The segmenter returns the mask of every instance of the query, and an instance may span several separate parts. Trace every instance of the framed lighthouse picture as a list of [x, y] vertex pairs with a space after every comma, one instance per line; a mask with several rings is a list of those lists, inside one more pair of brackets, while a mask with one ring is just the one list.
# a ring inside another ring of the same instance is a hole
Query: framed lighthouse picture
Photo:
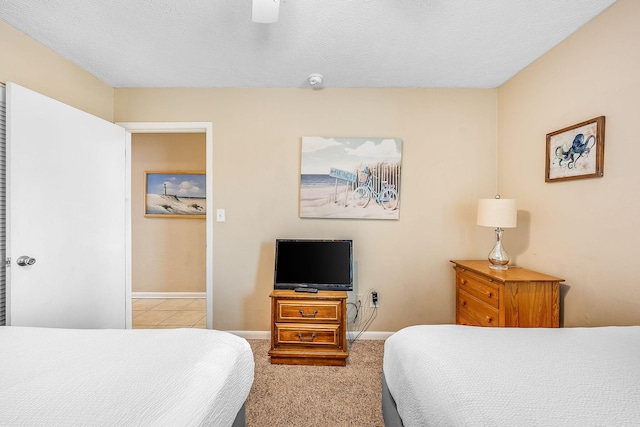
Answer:
[[145, 176], [145, 217], [178, 218], [206, 218], [206, 175], [204, 171], [146, 171]]

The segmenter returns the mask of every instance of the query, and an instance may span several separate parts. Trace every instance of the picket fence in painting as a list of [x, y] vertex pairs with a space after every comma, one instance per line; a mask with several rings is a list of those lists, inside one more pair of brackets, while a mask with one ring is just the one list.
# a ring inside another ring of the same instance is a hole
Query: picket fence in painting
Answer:
[[402, 151], [402, 140], [397, 138], [331, 137], [302, 137], [299, 214], [301, 218], [331, 218], [388, 219], [395, 220], [399, 219], [400, 205], [400, 186]]

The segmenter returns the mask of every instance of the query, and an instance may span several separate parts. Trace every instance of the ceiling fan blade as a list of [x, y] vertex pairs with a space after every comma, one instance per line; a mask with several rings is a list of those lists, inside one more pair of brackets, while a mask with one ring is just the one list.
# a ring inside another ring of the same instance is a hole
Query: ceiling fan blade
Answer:
[[252, 21], [258, 23], [272, 23], [277, 22], [278, 18], [279, 10], [280, 0], [253, 0], [252, 5]]

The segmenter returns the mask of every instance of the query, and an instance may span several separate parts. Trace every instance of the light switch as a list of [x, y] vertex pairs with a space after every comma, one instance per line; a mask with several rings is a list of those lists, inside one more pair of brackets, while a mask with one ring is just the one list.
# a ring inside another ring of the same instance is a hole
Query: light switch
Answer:
[[217, 222], [225, 222], [225, 209], [217, 209], [216, 214], [216, 218]]

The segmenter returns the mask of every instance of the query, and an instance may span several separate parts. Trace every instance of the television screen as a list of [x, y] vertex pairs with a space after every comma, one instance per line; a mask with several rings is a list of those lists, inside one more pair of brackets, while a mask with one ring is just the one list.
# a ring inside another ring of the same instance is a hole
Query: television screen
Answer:
[[310, 288], [321, 290], [336, 290], [349, 291], [353, 290], [352, 253], [352, 240], [322, 240], [276, 239], [274, 289], [287, 289]]

